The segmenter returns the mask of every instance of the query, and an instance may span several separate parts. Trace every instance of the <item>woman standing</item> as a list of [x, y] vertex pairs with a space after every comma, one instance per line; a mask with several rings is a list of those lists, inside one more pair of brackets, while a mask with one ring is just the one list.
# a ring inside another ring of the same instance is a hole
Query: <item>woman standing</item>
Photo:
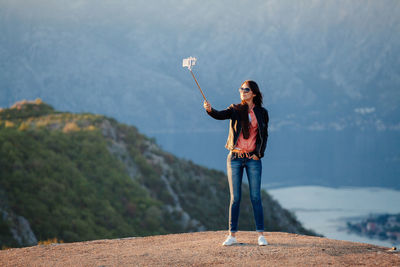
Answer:
[[241, 195], [241, 187], [243, 174], [243, 170], [246, 169], [249, 184], [250, 194], [256, 226], [256, 230], [259, 234], [258, 243], [260, 246], [268, 244], [263, 235], [264, 229], [264, 220], [261, 196], [260, 190], [261, 186], [261, 179], [262, 165], [260, 159], [264, 156], [268, 135], [268, 125], [269, 119], [267, 110], [262, 107], [262, 95], [256, 82], [247, 79], [239, 88], [241, 104], [232, 104], [227, 109], [220, 111], [215, 110], [207, 101], [204, 101], [204, 107], [209, 115], [215, 119], [220, 120], [230, 119], [230, 126], [228, 139], [225, 147], [230, 151], [227, 157], [227, 172], [230, 191], [229, 224], [229, 235], [222, 245], [228, 246], [237, 243], [236, 236], [238, 229], [238, 223]]

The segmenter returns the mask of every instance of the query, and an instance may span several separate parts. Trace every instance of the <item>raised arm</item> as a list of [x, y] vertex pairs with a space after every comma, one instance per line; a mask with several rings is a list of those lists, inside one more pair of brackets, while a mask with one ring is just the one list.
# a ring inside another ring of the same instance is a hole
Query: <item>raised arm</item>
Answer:
[[224, 110], [220, 111], [216, 110], [213, 108], [211, 106], [208, 101], [204, 101], [204, 107], [206, 111], [208, 114], [209, 115], [215, 119], [219, 120], [223, 120], [230, 119], [232, 114], [232, 106], [231, 106]]

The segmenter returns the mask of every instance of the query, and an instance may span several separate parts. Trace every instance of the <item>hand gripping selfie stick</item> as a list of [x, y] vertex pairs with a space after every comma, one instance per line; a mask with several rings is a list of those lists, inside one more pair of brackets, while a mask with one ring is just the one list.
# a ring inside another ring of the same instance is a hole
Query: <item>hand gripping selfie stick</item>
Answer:
[[187, 67], [191, 73], [201, 93], [205, 101], [207, 101], [206, 97], [205, 96], [196, 79], [192, 71], [192, 68], [195, 64], [197, 59], [193, 57], [188, 57], [190, 58], [183, 59], [182, 67]]

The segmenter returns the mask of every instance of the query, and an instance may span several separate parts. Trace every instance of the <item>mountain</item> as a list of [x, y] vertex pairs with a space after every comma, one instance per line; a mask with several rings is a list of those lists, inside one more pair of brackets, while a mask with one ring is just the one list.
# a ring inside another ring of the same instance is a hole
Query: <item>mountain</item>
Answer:
[[[284, 166], [279, 154], [271, 153], [273, 167], [268, 178], [271, 183], [303, 184], [324, 181], [331, 186], [350, 185], [346, 182], [353, 179], [355, 186], [396, 186], [395, 178], [400, 173], [398, 156], [400, 125], [400, 94], [398, 89], [400, 82], [400, 37], [397, 33], [400, 25], [400, 4], [397, 0], [374, 1], [291, 1], [287, 0], [239, 1], [181, 1], [173, 0], [154, 3], [122, 0], [102, 3], [90, 0], [64, 2], [42, 1], [12, 1], [2, 0], [0, 6], [0, 106], [7, 107], [18, 100], [41, 98], [60, 110], [97, 113], [113, 117], [122, 122], [135, 125], [148, 135], [156, 138], [163, 148], [178, 155], [221, 170], [225, 167], [222, 135], [226, 136], [226, 125], [208, 119], [202, 107], [202, 99], [190, 74], [181, 66], [182, 58], [195, 55], [199, 60], [193, 71], [213, 107], [221, 109], [239, 101], [237, 90], [243, 80], [250, 78], [258, 82], [264, 95], [264, 103], [270, 113], [270, 129], [278, 151], [290, 158]], [[190, 141], [194, 134], [201, 142], [218, 138], [219, 144], [208, 148], [210, 157], [200, 159], [194, 151], [199, 147]], [[349, 144], [336, 149], [336, 142]], [[326, 170], [334, 167], [336, 174]], [[326, 149], [326, 139], [332, 143]]]
[[[0, 110], [0, 210], [2, 214], [0, 224], [0, 236], [1, 246], [25, 246], [55, 238], [67, 242], [98, 239], [223, 229], [226, 229], [229, 200], [229, 191], [226, 176], [223, 172], [206, 168], [163, 151], [153, 140], [140, 133], [135, 127], [122, 124], [111, 118], [100, 115], [85, 113], [78, 114], [56, 111], [49, 105], [38, 99], [34, 101], [23, 101], [15, 104], [10, 108]], [[283, 208], [264, 191], [262, 193], [266, 228], [270, 231], [286, 231], [295, 233], [316, 234], [311, 231], [304, 229], [292, 214]], [[248, 186], [244, 184], [240, 226], [244, 230], [253, 230], [252, 211], [249, 195]]]

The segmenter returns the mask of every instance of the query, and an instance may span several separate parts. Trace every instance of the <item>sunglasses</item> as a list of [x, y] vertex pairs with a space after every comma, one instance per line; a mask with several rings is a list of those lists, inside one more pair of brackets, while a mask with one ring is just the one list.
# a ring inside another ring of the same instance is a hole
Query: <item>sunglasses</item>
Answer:
[[241, 87], [240, 89], [239, 87], [239, 92], [243, 92], [247, 93], [251, 91], [251, 89], [249, 88], [245, 88]]

